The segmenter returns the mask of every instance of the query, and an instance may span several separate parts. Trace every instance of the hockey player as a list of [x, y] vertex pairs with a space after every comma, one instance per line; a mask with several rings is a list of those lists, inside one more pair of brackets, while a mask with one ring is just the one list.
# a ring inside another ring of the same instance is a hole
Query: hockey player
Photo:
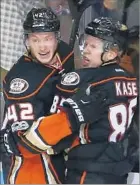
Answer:
[[[51, 109], [53, 113], [55, 111], [56, 103], [63, 102], [63, 111], [68, 112], [73, 108], [74, 102], [77, 102], [78, 95], [76, 94], [69, 98], [68, 97], [84, 84], [89, 84], [89, 87], [85, 93], [95, 96], [94, 88], [96, 88], [107, 93], [110, 98], [107, 111], [102, 112], [99, 119], [95, 121], [94, 118], [94, 111], [89, 103], [91, 99], [86, 95], [84, 96], [79, 93], [79, 97], [84, 105], [89, 106], [87, 110], [86, 115], [93, 111], [93, 118], [91, 117], [87, 120], [86, 124], [82, 124], [80, 128], [79, 135], [71, 145], [63, 139], [52, 148], [57, 152], [67, 145], [69, 149], [68, 152], [68, 159], [66, 163], [67, 171], [65, 184], [126, 184], [128, 174], [133, 168], [135, 163], [138, 146], [138, 141], [135, 135], [136, 133], [133, 129], [133, 124], [132, 120], [137, 104], [137, 98], [138, 94], [136, 78], [118, 65], [121, 58], [125, 52], [127, 45], [128, 31], [126, 26], [109, 18], [102, 17], [96, 19], [89, 24], [85, 30], [84, 44], [82, 65], [83, 69], [67, 74], [62, 78], [61, 82], [57, 85], [58, 91], [54, 99], [53, 105]], [[69, 99], [64, 101], [64, 97]], [[62, 96], [63, 100], [60, 100]]]
[[[67, 44], [60, 40], [60, 34], [59, 30], [60, 26], [60, 22], [55, 14], [50, 9], [42, 8], [39, 9], [33, 8], [27, 15], [26, 19], [23, 26], [24, 30], [25, 44], [27, 48], [27, 53], [23, 55], [8, 73], [4, 80], [5, 113], [4, 118], [3, 126], [2, 127], [3, 129], [11, 127], [16, 131], [26, 130], [32, 125], [33, 121], [37, 119], [42, 116], [46, 116], [49, 112], [50, 108], [52, 104], [53, 98], [55, 92], [55, 88], [58, 78], [63, 71], [68, 72], [74, 69], [74, 55], [72, 50]], [[8, 184], [23, 183], [21, 184], [35, 183], [33, 184], [53, 183], [57, 182], [61, 183], [64, 174], [64, 170], [63, 163], [61, 157], [56, 161], [60, 162], [60, 165], [57, 164], [59, 171], [58, 170], [59, 175], [57, 174], [57, 170], [54, 165], [52, 161], [44, 154], [40, 155], [34, 155], [33, 158], [27, 160], [26, 158], [19, 157], [15, 155], [13, 157], [11, 167], [5, 168], [6, 156], [0, 156], [4, 159], [3, 164], [4, 177]], [[26, 166], [28, 170], [25, 174], [21, 169], [25, 167]], [[30, 147], [30, 143], [25, 143], [26, 147]], [[12, 135], [9, 139], [12, 140]], [[29, 165], [32, 165], [30, 170]], [[11, 162], [10, 155], [9, 157]], [[5, 135], [6, 138], [6, 132]]]

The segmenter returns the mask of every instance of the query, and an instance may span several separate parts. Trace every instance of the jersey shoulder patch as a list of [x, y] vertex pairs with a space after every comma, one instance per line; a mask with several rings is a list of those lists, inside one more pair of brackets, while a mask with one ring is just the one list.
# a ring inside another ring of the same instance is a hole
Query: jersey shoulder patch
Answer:
[[62, 76], [61, 84], [65, 86], [75, 86], [79, 84], [80, 82], [80, 77], [78, 73], [74, 72], [70, 72], [70, 73], [65, 74], [63, 78]]
[[10, 86], [9, 93], [16, 94], [20, 94], [26, 91], [29, 87], [29, 85], [27, 81], [23, 79], [19, 78], [16, 78], [12, 80], [10, 84]]
[[57, 88], [57, 94], [59, 94], [60, 92], [61, 96], [67, 97], [68, 95], [68, 97], [74, 93], [77, 89], [79, 85], [81, 80], [80, 79], [80, 75], [76, 72], [71, 72], [67, 73], [64, 75], [56, 86]]

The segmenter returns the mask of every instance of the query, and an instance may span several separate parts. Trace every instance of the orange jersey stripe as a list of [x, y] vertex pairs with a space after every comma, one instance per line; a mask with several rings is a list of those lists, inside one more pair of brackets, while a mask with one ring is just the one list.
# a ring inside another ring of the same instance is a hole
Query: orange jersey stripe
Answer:
[[74, 93], [75, 92], [79, 89], [77, 88], [73, 89], [75, 90], [70, 90], [64, 89], [60, 87], [57, 85], [56, 84], [57, 89], [58, 89], [64, 92]]
[[51, 76], [52, 74], [53, 76], [53, 74], [56, 70], [55, 68], [43, 81], [39, 87], [32, 93], [26, 96], [18, 98], [13, 98], [15, 97], [8, 96], [8, 94], [4, 91], [5, 96], [6, 94], [7, 99], [18, 100], [19, 100], [31, 97], [35, 95], [37, 92], [38, 94], [38, 92], [46, 82]]
[[103, 80], [102, 80], [98, 82], [92, 83], [91, 86], [94, 86], [102, 84], [108, 82], [112, 80], [126, 80], [133, 81], [137, 79], [135, 78], [129, 78], [125, 77], [121, 76], [123, 77], [114, 77]]
[[84, 132], [85, 138], [87, 142], [90, 142], [90, 140], [88, 136], [88, 134], [89, 124], [87, 124], [84, 130]]
[[75, 147], [79, 145], [80, 145], [80, 140], [78, 136], [77, 136], [73, 142], [70, 148], [70, 150]]
[[84, 184], [84, 181], [86, 177], [87, 172], [85, 171], [84, 171], [81, 178], [80, 183], [80, 184]]
[[69, 58], [73, 55], [74, 51], [72, 51], [72, 52], [68, 54], [62, 62], [63, 65], [68, 59]]

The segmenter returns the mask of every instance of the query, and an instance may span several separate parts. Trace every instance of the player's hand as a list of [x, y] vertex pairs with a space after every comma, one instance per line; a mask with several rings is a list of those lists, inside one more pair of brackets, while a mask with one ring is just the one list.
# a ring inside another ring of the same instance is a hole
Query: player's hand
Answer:
[[102, 114], [103, 114], [108, 111], [109, 99], [107, 95], [107, 92], [102, 89], [90, 86], [88, 88], [86, 87], [82, 88], [75, 93], [71, 98], [66, 99], [66, 100], [63, 104], [64, 112], [65, 110], [67, 114], [70, 121], [72, 130], [74, 131], [78, 129], [82, 123], [93, 123], [101, 118]]
[[1, 156], [0, 161], [3, 161], [5, 156], [9, 155], [8, 156], [10, 155], [8, 154], [4, 143], [4, 136], [5, 130], [0, 130], [0, 151], [1, 153], [0, 158]]

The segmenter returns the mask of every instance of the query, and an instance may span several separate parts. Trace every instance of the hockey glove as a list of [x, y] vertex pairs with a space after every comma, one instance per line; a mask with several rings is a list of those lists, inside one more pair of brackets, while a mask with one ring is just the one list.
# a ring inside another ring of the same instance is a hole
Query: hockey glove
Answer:
[[66, 101], [64, 101], [63, 106], [64, 111], [66, 112], [70, 121], [72, 131], [77, 131], [82, 123], [93, 123], [101, 118], [102, 114], [105, 114], [103, 113], [107, 112], [109, 103], [109, 98], [107, 98], [107, 92], [106, 92], [102, 90], [98, 90], [97, 88], [89, 86], [88, 88], [85, 87], [79, 90], [70, 98], [66, 99]]
[[0, 130], [0, 150], [2, 154], [2, 157], [6, 156], [5, 155], [9, 156], [13, 154], [17, 156], [20, 156], [20, 152], [18, 150], [16, 142], [13, 134], [15, 134], [10, 130], [12, 129], [2, 129], [4, 130]]

